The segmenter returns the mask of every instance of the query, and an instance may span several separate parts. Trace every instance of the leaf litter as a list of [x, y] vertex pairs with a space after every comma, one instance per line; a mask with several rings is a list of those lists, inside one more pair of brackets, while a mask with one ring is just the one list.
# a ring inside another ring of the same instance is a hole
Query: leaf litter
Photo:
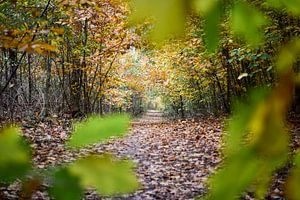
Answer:
[[[147, 116], [139, 120], [134, 121], [129, 134], [123, 138], [113, 139], [104, 143], [99, 143], [90, 147], [79, 150], [73, 150], [65, 147], [65, 143], [70, 136], [71, 122], [68, 120], [61, 120], [40, 122], [35, 125], [28, 125], [28, 122], [23, 121], [23, 134], [30, 142], [33, 149], [34, 165], [39, 169], [45, 169], [51, 166], [55, 166], [74, 161], [79, 158], [91, 154], [95, 154], [110, 153], [118, 157], [132, 159], [136, 164], [136, 172], [141, 184], [141, 188], [134, 193], [121, 196], [109, 197], [101, 197], [92, 189], [86, 189], [84, 200], [103, 199], [194, 199], [195, 197], [202, 196], [208, 192], [207, 179], [214, 172], [221, 162], [223, 120], [215, 117], [181, 120], [167, 120], [153, 116]], [[268, 197], [271, 199], [283, 199], [284, 184], [288, 169], [284, 169], [276, 172]], [[21, 186], [18, 181], [10, 186], [0, 187], [5, 199], [18, 199]], [[34, 193], [32, 199], [50, 199], [46, 191], [47, 183], [45, 183], [44, 187]], [[293, 143], [290, 145], [294, 148], [300, 145], [300, 139], [298, 134], [299, 126], [292, 126]], [[244, 199], [253, 199], [251, 193], [244, 194]], [[291, 124], [299, 124], [297, 120]]]

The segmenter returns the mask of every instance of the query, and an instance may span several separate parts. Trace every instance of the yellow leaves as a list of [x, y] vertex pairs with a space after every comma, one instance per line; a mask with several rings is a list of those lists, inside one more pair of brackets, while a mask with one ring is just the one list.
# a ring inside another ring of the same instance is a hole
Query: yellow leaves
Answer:
[[51, 28], [51, 31], [56, 34], [59, 35], [63, 35], [64, 33], [64, 29], [62, 28]]
[[54, 46], [44, 42], [38, 42], [40, 41], [32, 42], [27, 40], [31, 38], [29, 37], [25, 37], [23, 41], [19, 41], [18, 39], [12, 37], [6, 36], [0, 36], [0, 45], [1, 47], [9, 49], [10, 48], [15, 48], [20, 50], [21, 51], [31, 53], [37, 53], [43, 55], [53, 52], [56, 52], [57, 50], [56, 46]]
[[49, 43], [39, 42], [31, 42], [33, 43], [23, 44], [18, 45], [19, 50], [21, 51], [25, 51], [29, 53], [36, 53], [42, 55], [46, 55], [50, 53], [57, 52], [57, 47], [53, 45], [47, 44]]
[[[8, 49], [17, 49], [21, 51], [22, 52], [35, 53], [43, 55], [52, 54], [50, 53], [55, 53], [57, 50], [56, 46], [40, 40], [36, 38], [41, 35], [47, 35], [51, 33], [58, 35], [63, 35], [65, 29], [59, 28], [44, 29], [30, 30], [31, 29], [25, 30], [14, 29], [10, 30], [4, 28], [6, 27], [1, 27], [0, 40], [0, 47]], [[55, 41], [52, 42], [55, 43]]]

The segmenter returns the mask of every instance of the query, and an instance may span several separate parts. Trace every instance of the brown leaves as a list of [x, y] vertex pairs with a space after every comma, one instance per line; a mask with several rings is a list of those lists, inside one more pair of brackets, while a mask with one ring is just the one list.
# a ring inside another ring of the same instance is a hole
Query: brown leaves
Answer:
[[[203, 120], [199, 122], [189, 120], [185, 121], [169, 122], [162, 122], [149, 115], [140, 122], [134, 124], [133, 130], [133, 134], [124, 140], [117, 141], [108, 146], [107, 150], [113, 151], [122, 156], [128, 156], [133, 159], [138, 163], [138, 175], [140, 178], [143, 186], [142, 190], [130, 196], [130, 198], [155, 199], [165, 198], [166, 199], [183, 199], [192, 198], [205, 192], [205, 183], [207, 178], [211, 173], [220, 161], [218, 150], [220, 148], [221, 126], [219, 121], [213, 119], [209, 120]], [[197, 136], [198, 140], [194, 140]]]
[[[78, 151], [70, 151], [65, 149], [63, 143], [68, 138], [69, 130], [65, 128], [69, 126], [68, 121], [60, 120], [41, 123], [24, 129], [25, 134], [33, 143], [35, 159], [35, 164], [40, 168], [57, 165], [63, 162], [68, 162], [73, 160], [77, 157], [91, 153], [97, 153], [110, 152], [121, 157], [128, 157], [134, 160], [137, 165], [137, 173], [142, 185], [142, 189], [136, 193], [122, 197], [150, 199], [149, 198], [183, 199], [192, 198], [206, 191], [205, 182], [208, 177], [220, 161], [219, 153], [221, 133], [221, 122], [215, 119], [201, 120], [167, 121], [162, 118], [161, 113], [151, 113], [141, 120], [134, 123], [132, 133], [126, 138], [107, 142], [106, 144], [99, 144], [90, 149], [86, 149]], [[98, 198], [96, 193], [91, 192], [87, 193], [86, 199], [93, 199]]]
[[[69, 129], [70, 125], [69, 121], [56, 119], [38, 123], [31, 125], [27, 122], [23, 122], [24, 126], [23, 133], [31, 142], [34, 149], [35, 165], [41, 168], [58, 165], [65, 162], [69, 162], [80, 156], [86, 155], [90, 153], [98, 153], [109, 152], [115, 154], [119, 157], [128, 157], [135, 161], [137, 168], [137, 174], [142, 184], [142, 189], [133, 194], [122, 196], [119, 198], [150, 199], [191, 199], [203, 195], [207, 192], [206, 180], [221, 162], [221, 156], [219, 151], [222, 147], [221, 140], [223, 127], [220, 119], [210, 118], [169, 121], [162, 118], [161, 113], [151, 113], [139, 120], [133, 123], [133, 127], [130, 134], [125, 138], [110, 141], [105, 144], [98, 144], [91, 148], [75, 151], [65, 150], [64, 143], [69, 136]], [[273, 199], [280, 199], [283, 194], [285, 179], [287, 175], [287, 169], [283, 169], [276, 173], [269, 195]], [[292, 121], [293, 126], [294, 148], [300, 144], [297, 132], [299, 129], [299, 121]], [[95, 199], [99, 198], [97, 194], [90, 189], [86, 194], [85, 199]], [[20, 190], [20, 185], [12, 186], [13, 188], [10, 192], [1, 188], [0, 189], [5, 191], [6, 196], [10, 195], [14, 196], [15, 190]], [[47, 193], [39, 191], [33, 196], [38, 196], [38, 199], [46, 199]], [[252, 199], [251, 194], [247, 194], [244, 199]], [[35, 182], [32, 186], [30, 182], [29, 187], [35, 187]]]

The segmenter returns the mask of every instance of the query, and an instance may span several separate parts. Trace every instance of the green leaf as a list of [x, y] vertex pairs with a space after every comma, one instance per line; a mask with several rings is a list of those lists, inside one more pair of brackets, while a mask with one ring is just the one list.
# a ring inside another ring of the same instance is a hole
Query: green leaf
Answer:
[[295, 165], [300, 168], [300, 152], [298, 152], [295, 157], [294, 162], [295, 160]]
[[80, 200], [84, 194], [83, 190], [80, 185], [80, 181], [79, 177], [72, 175], [67, 169], [63, 168], [56, 172], [54, 175], [53, 185], [49, 190], [50, 195], [57, 200]]
[[254, 181], [256, 177], [256, 173], [259, 169], [260, 163], [254, 156], [253, 152], [248, 149], [240, 152], [235, 157], [231, 158], [230, 162], [214, 176], [211, 183], [213, 187], [208, 199], [213, 199], [217, 200], [221, 199], [224, 200], [228, 200], [237, 199], [240, 194], [245, 190], [250, 183]]
[[90, 156], [86, 158], [81, 159], [77, 161], [69, 167], [70, 172], [77, 176], [81, 177], [81, 185], [84, 187], [94, 187], [100, 194], [105, 195], [112, 195], [116, 194], [127, 193], [135, 191], [139, 186], [136, 176], [134, 174], [133, 169], [134, 165], [130, 162], [125, 160], [118, 160], [114, 158], [109, 155], [104, 155], [100, 156]]
[[296, 15], [299, 15], [300, 13], [300, 0], [283, 0], [281, 1], [284, 5], [285, 6], [286, 6], [289, 11]]
[[294, 200], [298, 200], [300, 197], [300, 190], [299, 192], [300, 184], [300, 153], [299, 150], [295, 156], [294, 160], [295, 164], [294, 168], [291, 170], [290, 175], [287, 181], [287, 188], [286, 186], [287, 191], [286, 192], [289, 199]]
[[289, 177], [287, 181], [286, 188], [286, 192], [288, 199], [293, 200], [299, 200], [300, 198], [300, 189], [299, 191], [300, 185], [300, 169], [299, 167], [295, 167], [297, 168], [292, 169]]
[[224, 165], [219, 172], [214, 175], [212, 181], [212, 189], [211, 194], [207, 199], [237, 199], [249, 186], [253, 186], [254, 191], [257, 199], [261, 199], [265, 197], [271, 178], [271, 174], [277, 169], [281, 167], [286, 163], [288, 156], [288, 144], [289, 138], [284, 125], [284, 117], [281, 115], [286, 108], [278, 106], [284, 104], [285, 99], [282, 99], [282, 88], [275, 90], [267, 96], [267, 90], [257, 90], [249, 95], [250, 99], [248, 99], [247, 103], [241, 104], [235, 108], [234, 116], [229, 122], [227, 134], [225, 137], [226, 141]]
[[285, 8], [290, 12], [293, 14], [298, 15], [300, 15], [300, 0], [267, 0], [268, 5], [275, 8]]
[[243, 36], [248, 43], [255, 46], [259, 44], [262, 40], [263, 36], [262, 30], [261, 32], [259, 29], [268, 22], [267, 21], [260, 11], [259, 11], [255, 8], [250, 6], [250, 5], [245, 3], [239, 2], [234, 7], [232, 13], [232, 27], [236, 34]]
[[282, 50], [279, 55], [277, 59], [277, 68], [279, 72], [284, 72], [288, 70], [289, 69], [291, 69], [297, 58], [299, 53], [300, 53], [300, 38], [295, 38], [284, 48]]
[[221, 22], [222, 10], [221, 5], [218, 0], [218, 2], [216, 2], [213, 8], [208, 12], [204, 16], [205, 22], [204, 26], [204, 30], [205, 36], [206, 46], [209, 52], [213, 53], [217, 49], [219, 42], [220, 22]]
[[131, 22], [136, 23], [140, 22], [145, 19], [153, 18], [154, 25], [152, 30], [150, 34], [151, 39], [159, 43], [160, 43], [169, 38], [175, 36], [183, 36], [184, 32], [186, 9], [185, 11], [186, 5], [186, 1], [182, 0], [163, 0], [165, 1], [157, 0], [153, 0], [149, 1], [145, 0], [134, 0], [132, 4], [133, 10], [134, 11], [131, 17]]
[[75, 125], [75, 130], [72, 134], [72, 138], [68, 141], [68, 145], [71, 147], [75, 147], [76, 148], [95, 143], [101, 141], [105, 141], [109, 139], [113, 136], [121, 136], [125, 134], [128, 128], [130, 123], [130, 119], [128, 115], [113, 115], [103, 118], [96, 116], [91, 117], [89, 118], [85, 121], [81, 123]]
[[11, 182], [18, 178], [24, 177], [31, 168], [30, 155], [29, 147], [24, 142], [19, 134], [19, 129], [15, 127], [10, 127], [0, 131], [0, 182]]
[[227, 130], [228, 128], [228, 133], [225, 138], [226, 145], [225, 149], [225, 153], [226, 155], [230, 155], [235, 154], [240, 151], [243, 137], [247, 134], [248, 124], [254, 112], [254, 108], [266, 97], [268, 93], [264, 88], [260, 88], [250, 92], [249, 95], [250, 99], [249, 102], [246, 102], [242, 103], [239, 101], [236, 102], [234, 106], [233, 115], [231, 119], [229, 120]]

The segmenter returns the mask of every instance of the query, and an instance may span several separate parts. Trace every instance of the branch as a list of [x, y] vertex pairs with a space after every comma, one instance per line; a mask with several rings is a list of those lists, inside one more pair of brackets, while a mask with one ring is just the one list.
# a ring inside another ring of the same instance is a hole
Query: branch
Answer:
[[[125, 38], [124, 36], [121, 40], [120, 44], [119, 42], [118, 50], [114, 56], [112, 61], [110, 63], [109, 67], [106, 72], [102, 80], [100, 81], [100, 85], [102, 86], [106, 80], [110, 71], [111, 71], [113, 65], [120, 51], [121, 46]], [[93, 108], [95, 104], [97, 99], [97, 95], [98, 97], [101, 91], [101, 87], [100, 89], [96, 94], [96, 95], [92, 104], [92, 106]]]

